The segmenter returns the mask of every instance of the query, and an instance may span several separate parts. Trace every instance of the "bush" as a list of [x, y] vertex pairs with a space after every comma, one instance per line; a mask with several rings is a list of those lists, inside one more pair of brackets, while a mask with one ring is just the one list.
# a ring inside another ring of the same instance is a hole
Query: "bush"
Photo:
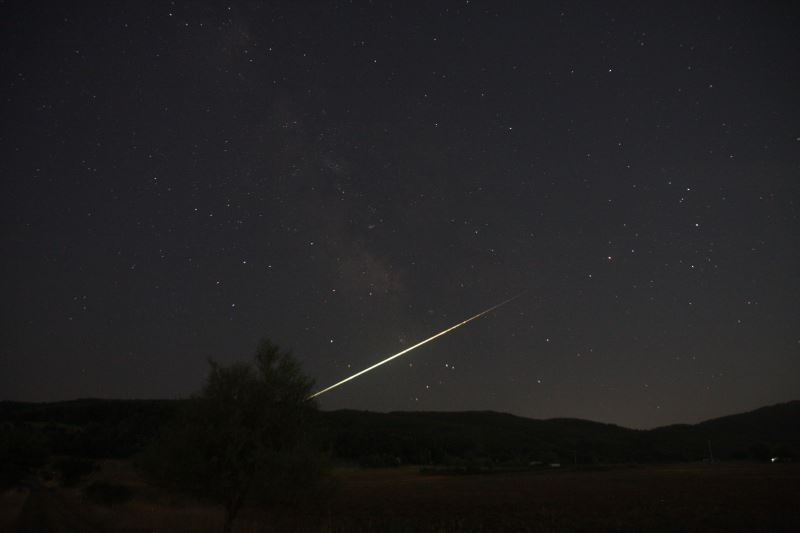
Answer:
[[401, 459], [395, 455], [382, 453], [384, 454], [373, 454], [362, 457], [359, 460], [359, 466], [366, 468], [376, 468], [397, 467], [401, 466]]
[[95, 463], [91, 460], [73, 457], [64, 457], [55, 462], [54, 467], [56, 471], [60, 473], [62, 485], [66, 487], [71, 487], [76, 485], [86, 476], [93, 472], [96, 467]]
[[118, 505], [125, 503], [130, 500], [132, 496], [132, 492], [130, 488], [125, 486], [101, 482], [96, 482], [89, 485], [84, 491], [85, 494], [90, 501], [106, 506]]
[[37, 468], [44, 464], [48, 456], [48, 452], [43, 439], [40, 434], [25, 425], [3, 424], [0, 428], [0, 488], [10, 487], [19, 484]]

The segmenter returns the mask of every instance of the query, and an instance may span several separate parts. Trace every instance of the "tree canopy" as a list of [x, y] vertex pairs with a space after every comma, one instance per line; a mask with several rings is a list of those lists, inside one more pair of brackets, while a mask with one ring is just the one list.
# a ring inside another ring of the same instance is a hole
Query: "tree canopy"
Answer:
[[143, 458], [143, 463], [152, 476], [163, 483], [221, 503], [226, 509], [225, 531], [229, 531], [233, 520], [244, 503], [249, 500], [268, 502], [300, 498], [312, 492], [321, 478], [322, 457], [311, 444], [317, 406], [313, 400], [307, 400], [314, 382], [303, 374], [298, 363], [290, 352], [282, 350], [268, 339], [258, 345], [253, 363], [238, 362], [225, 366], [210, 360], [210, 371], [203, 389], [194, 396], [177, 419]]

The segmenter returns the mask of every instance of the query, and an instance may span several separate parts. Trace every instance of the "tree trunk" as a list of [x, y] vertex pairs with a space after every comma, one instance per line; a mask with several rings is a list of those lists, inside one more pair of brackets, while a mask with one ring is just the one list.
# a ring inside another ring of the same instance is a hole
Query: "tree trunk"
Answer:
[[235, 496], [228, 501], [225, 506], [225, 515], [223, 529], [223, 533], [231, 533], [233, 522], [238, 513], [243, 501], [243, 497]]
[[233, 520], [235, 517], [235, 513], [231, 511], [227, 505], [225, 511], [225, 519], [223, 527], [223, 533], [231, 533]]
[[234, 490], [232, 495], [227, 500], [225, 504], [225, 520], [223, 528], [223, 533], [231, 533], [233, 522], [243, 504], [248, 493], [253, 479], [253, 474], [251, 473], [246, 479], [243, 484], [238, 490]]

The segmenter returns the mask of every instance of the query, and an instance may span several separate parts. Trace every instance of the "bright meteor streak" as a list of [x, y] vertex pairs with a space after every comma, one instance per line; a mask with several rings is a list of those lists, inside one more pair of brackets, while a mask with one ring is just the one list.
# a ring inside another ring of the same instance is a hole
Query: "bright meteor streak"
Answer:
[[489, 313], [494, 310], [518, 298], [524, 293], [524, 291], [515, 296], [504, 301], [446, 329], [422, 341], [360, 371], [309, 396], [307, 399], [312, 399], [352, 380], [421, 346], [458, 328]]

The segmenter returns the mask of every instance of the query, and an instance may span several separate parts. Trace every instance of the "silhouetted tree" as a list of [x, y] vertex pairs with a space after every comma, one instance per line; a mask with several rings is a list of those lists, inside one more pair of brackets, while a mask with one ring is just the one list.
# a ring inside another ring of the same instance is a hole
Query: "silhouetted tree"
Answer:
[[284, 351], [267, 339], [258, 345], [254, 364], [238, 363], [224, 366], [212, 361], [209, 375], [203, 388], [187, 405], [185, 411], [144, 456], [141, 464], [158, 481], [222, 503], [226, 509], [224, 531], [230, 531], [234, 519], [244, 503], [250, 498], [265, 503], [309, 494], [318, 485], [323, 470], [321, 456], [310, 445], [311, 421], [317, 411], [316, 403], [307, 399], [314, 383], [302, 373], [299, 365], [289, 352]]

